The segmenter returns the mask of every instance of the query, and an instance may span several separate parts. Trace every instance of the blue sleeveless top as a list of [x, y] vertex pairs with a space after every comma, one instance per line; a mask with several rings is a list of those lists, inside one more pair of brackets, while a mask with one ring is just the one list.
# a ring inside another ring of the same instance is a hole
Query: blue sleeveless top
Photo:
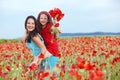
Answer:
[[[32, 53], [34, 57], [38, 56], [41, 52], [40, 48], [37, 46], [35, 42], [31, 39], [31, 42], [29, 43], [27, 43], [27, 47], [29, 48]], [[40, 38], [44, 45], [44, 43], [43, 38], [39, 35]]]

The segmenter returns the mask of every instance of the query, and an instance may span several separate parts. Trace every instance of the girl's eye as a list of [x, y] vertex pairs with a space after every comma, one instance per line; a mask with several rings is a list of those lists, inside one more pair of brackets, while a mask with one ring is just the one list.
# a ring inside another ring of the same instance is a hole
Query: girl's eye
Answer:
[[31, 24], [29, 22], [26, 24]]
[[33, 22], [32, 24], [34, 24]]

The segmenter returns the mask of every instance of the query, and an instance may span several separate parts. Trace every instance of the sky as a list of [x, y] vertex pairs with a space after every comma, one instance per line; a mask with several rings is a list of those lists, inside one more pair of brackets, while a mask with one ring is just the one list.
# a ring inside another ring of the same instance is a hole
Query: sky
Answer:
[[9, 39], [18, 38], [22, 37], [25, 31], [24, 24], [25, 20], [27, 16], [32, 15], [36, 17], [36, 18], [40, 11], [48, 11], [52, 9], [57, 8], [61, 9], [62, 11], [65, 15], [60, 22], [60, 27], [62, 31], [62, 33], [75, 33], [79, 32], [83, 33], [90, 32], [112, 32], [120, 32], [120, 0], [0, 0], [0, 39]]

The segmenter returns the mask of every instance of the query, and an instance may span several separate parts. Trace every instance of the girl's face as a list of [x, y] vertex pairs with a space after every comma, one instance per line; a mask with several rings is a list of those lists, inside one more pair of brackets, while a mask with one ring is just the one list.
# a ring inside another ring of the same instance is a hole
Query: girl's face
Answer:
[[48, 20], [48, 19], [47, 15], [43, 14], [41, 14], [40, 17], [39, 22], [40, 20], [40, 22], [43, 26], [47, 24]]
[[29, 18], [27, 22], [26, 27], [28, 31], [29, 32], [34, 30], [35, 28], [35, 21], [31, 18]]

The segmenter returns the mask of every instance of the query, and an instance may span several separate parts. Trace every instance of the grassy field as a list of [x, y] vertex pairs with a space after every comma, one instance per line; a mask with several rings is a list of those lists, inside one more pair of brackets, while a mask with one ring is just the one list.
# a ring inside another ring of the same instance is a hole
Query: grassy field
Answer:
[[0, 39], [0, 44], [8, 42], [6, 43], [17, 42], [18, 42], [22, 39]]
[[0, 40], [0, 80], [43, 80], [47, 77], [49, 76], [50, 78], [50, 80], [119, 80], [120, 78], [120, 36], [93, 36], [87, 37], [89, 36], [86, 36], [82, 37], [62, 37], [58, 40], [60, 47], [59, 45], [61, 57], [59, 59], [59, 64], [57, 65], [59, 68], [58, 72], [58, 77], [54, 77], [54, 76], [49, 74], [49, 72], [47, 72], [39, 73], [38, 68], [34, 70], [31, 70], [26, 76], [22, 76], [22, 74], [25, 70], [26, 69], [26, 65], [30, 64], [30, 63], [33, 59], [32, 53], [30, 51], [21, 41], [20, 38], [18, 41], [17, 39], [11, 40], [6, 40], [4, 39]]

